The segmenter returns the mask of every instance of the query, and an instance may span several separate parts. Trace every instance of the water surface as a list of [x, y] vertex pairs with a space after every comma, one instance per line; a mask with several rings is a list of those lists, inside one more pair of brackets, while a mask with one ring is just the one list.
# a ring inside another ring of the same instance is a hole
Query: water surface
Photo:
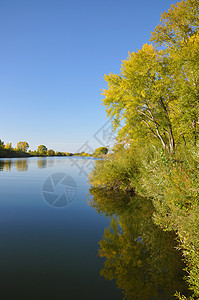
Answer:
[[[87, 203], [88, 186], [85, 174], [80, 172], [85, 165], [85, 160], [80, 158], [74, 162], [69, 158], [51, 158], [2, 159], [0, 165], [0, 227], [1, 231], [0, 264], [1, 299], [111, 299], [121, 299], [121, 292], [115, 288], [114, 283], [104, 280], [99, 274], [102, 260], [97, 256], [98, 240], [103, 236], [104, 227], [108, 225], [108, 220], [98, 215]], [[68, 174], [74, 179], [77, 189], [76, 195], [72, 202], [64, 207], [55, 207], [48, 204], [43, 196], [43, 185], [47, 178], [55, 174]]]
[[87, 183], [87, 175], [94, 165], [95, 160], [90, 158], [50, 157], [47, 158], [0, 159], [0, 227], [1, 231], [0, 264], [1, 299], [78, 299], [105, 299], [122, 299], [124, 294], [128, 299], [173, 299], [174, 289], [187, 293], [187, 287], [182, 278], [184, 274], [182, 270], [184, 266], [179, 252], [174, 249], [175, 245], [174, 236], [162, 231], [152, 223], [152, 207], [150, 203], [140, 198], [130, 199], [125, 194], [119, 193], [90, 190], [91, 195], [88, 197], [90, 187]]

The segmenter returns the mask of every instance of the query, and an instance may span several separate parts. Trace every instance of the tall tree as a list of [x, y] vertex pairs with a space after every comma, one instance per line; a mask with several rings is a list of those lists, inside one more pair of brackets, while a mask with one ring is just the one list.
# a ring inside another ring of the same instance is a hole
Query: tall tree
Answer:
[[113, 122], [114, 128], [117, 128], [119, 123], [123, 123], [124, 127], [120, 132], [120, 137], [136, 140], [138, 138], [157, 138], [161, 143], [164, 149], [168, 149], [173, 152], [176, 144], [185, 144], [196, 145], [199, 137], [199, 44], [199, 1], [193, 0], [188, 0], [179, 2], [162, 15], [160, 22], [152, 34], [151, 40], [157, 45], [163, 47], [159, 50], [148, 44], [144, 45], [142, 49], [137, 52], [129, 53], [129, 57], [122, 64], [121, 74], [110, 74], [104, 77], [108, 84], [108, 88], [102, 92], [105, 97], [103, 102], [107, 109], [108, 115], [113, 118]]
[[129, 136], [133, 139], [146, 137], [147, 134], [152, 138], [159, 139], [163, 147], [168, 149], [172, 152], [174, 151], [175, 143], [173, 128], [175, 124], [175, 116], [173, 112], [175, 107], [175, 102], [176, 98], [172, 86], [173, 82], [168, 75], [168, 60], [166, 56], [164, 56], [162, 51], [158, 51], [151, 45], [145, 44], [142, 49], [137, 52], [129, 53], [129, 57], [122, 63], [121, 75], [111, 74], [105, 77], [105, 79], [108, 83], [108, 89], [103, 91], [105, 98], [103, 102], [107, 109], [108, 115], [112, 117], [114, 121], [114, 128], [117, 128], [119, 122], [123, 121], [124, 126], [120, 133], [121, 137]]
[[199, 44], [199, 0], [187, 0], [178, 2], [176, 5], [172, 5], [168, 11], [161, 15], [160, 24], [157, 26], [152, 34], [151, 39], [156, 45], [164, 47], [164, 52], [170, 60], [170, 75], [175, 82], [175, 90], [178, 97], [178, 122], [181, 126], [181, 134], [186, 144], [190, 139], [195, 146], [199, 136], [199, 81], [198, 77], [199, 65], [199, 54], [198, 50]]

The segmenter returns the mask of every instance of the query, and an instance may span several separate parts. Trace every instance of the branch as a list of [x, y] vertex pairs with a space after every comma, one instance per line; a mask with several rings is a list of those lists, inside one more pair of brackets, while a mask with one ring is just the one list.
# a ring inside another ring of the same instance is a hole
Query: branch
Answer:
[[156, 138], [159, 138], [154, 131], [147, 122], [146, 120], [142, 119], [142, 120], [147, 126]]
[[148, 108], [148, 104], [147, 106], [148, 110], [154, 123], [156, 130], [158, 136], [162, 143], [164, 148], [166, 148], [166, 144], [162, 136], [161, 135], [158, 127], [159, 125], [156, 121], [149, 107]]
[[137, 112], [147, 117], [149, 120], [153, 121], [153, 119], [149, 116], [143, 112], [139, 110], [137, 110]]

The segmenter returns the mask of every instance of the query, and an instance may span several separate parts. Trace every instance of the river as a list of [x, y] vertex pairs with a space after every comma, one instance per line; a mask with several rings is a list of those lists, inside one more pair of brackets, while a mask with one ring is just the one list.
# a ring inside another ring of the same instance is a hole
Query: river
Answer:
[[87, 174], [94, 166], [96, 160], [91, 158], [51, 157], [35, 158], [26, 158], [0, 159], [0, 265], [1, 299], [56, 300], [62, 299], [113, 300], [122, 299], [124, 295], [129, 299], [174, 299], [175, 290], [187, 294], [187, 286], [182, 277], [186, 274], [181, 270], [185, 267], [181, 260], [181, 254], [173, 248], [177, 245], [173, 234], [163, 232], [153, 224], [152, 217], [153, 208], [150, 201], [137, 197], [130, 198], [119, 192], [109, 192], [93, 189], [88, 184]]

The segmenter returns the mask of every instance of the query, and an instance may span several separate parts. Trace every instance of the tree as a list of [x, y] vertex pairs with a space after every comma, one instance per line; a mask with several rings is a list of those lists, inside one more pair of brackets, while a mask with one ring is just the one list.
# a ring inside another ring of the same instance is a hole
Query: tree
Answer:
[[4, 148], [4, 143], [0, 138], [0, 147], [3, 148]]
[[94, 150], [96, 151], [93, 153], [93, 156], [97, 156], [104, 155], [108, 153], [108, 148], [106, 147], [100, 147]]
[[164, 46], [170, 50], [171, 48], [175, 49], [179, 46], [188, 42], [189, 38], [194, 36], [198, 33], [199, 27], [199, 19], [198, 15], [199, 9], [199, 4], [198, 0], [181, 0], [175, 5], [171, 5], [170, 9], [166, 12], [161, 14], [160, 24], [158, 25], [152, 33], [151, 40], [152, 41], [161, 46]]
[[51, 149], [47, 150], [47, 155], [50, 156], [54, 156], [55, 155], [55, 151]]
[[54, 154], [57, 156], [62, 156], [64, 154], [62, 152], [58, 151]]
[[138, 139], [142, 138], [152, 140], [154, 137], [160, 141], [164, 149], [169, 149], [170, 153], [175, 150], [175, 146], [182, 143], [191, 145], [192, 144], [196, 145], [199, 137], [199, 80], [198, 76], [199, 70], [199, 1], [193, 0], [187, 0], [176, 3], [178, 5], [172, 5], [168, 12], [164, 13], [161, 18], [160, 23], [153, 32], [151, 39], [155, 45], [161, 45], [161, 50], [159, 50], [152, 45], [145, 44], [142, 49], [129, 54], [127, 60], [123, 61], [120, 75], [110, 74], [104, 77], [108, 84], [108, 88], [102, 92], [105, 97], [103, 103], [106, 107], [108, 115], [113, 118], [113, 129], [119, 128], [119, 124], [124, 124], [123, 128], [120, 132], [119, 137], [124, 140], [132, 139], [134, 142]]
[[47, 151], [47, 147], [44, 145], [39, 145], [37, 151], [39, 155], [46, 155]]
[[5, 149], [10, 149], [11, 151], [12, 147], [12, 143], [8, 143], [5, 145]]
[[199, 82], [198, 78], [199, 66], [199, 54], [198, 50], [199, 44], [199, 4], [198, 0], [186, 0], [178, 2], [176, 5], [171, 5], [171, 8], [161, 16], [160, 24], [157, 26], [152, 34], [151, 39], [156, 45], [163, 47], [165, 55], [170, 59], [170, 75], [173, 79], [175, 83], [174, 87], [178, 98], [177, 102], [178, 106], [178, 124], [180, 124], [180, 132], [185, 144], [190, 141], [195, 145], [196, 145], [199, 135]]
[[123, 61], [120, 75], [112, 74], [106, 75], [105, 79], [108, 83], [108, 89], [103, 91], [104, 98], [103, 103], [107, 108], [107, 113], [113, 120], [113, 126], [115, 130], [122, 121], [125, 126], [120, 130], [119, 137], [135, 140], [138, 138], [154, 138], [159, 139], [163, 147], [168, 149], [173, 153], [175, 146], [175, 140], [173, 127], [175, 124], [175, 117], [174, 113], [175, 105], [175, 95], [172, 88], [173, 83], [168, 74], [168, 60], [161, 51], [156, 50], [152, 45], [145, 44], [142, 49], [137, 52], [129, 53], [127, 60]]
[[29, 148], [29, 144], [26, 142], [20, 142], [18, 143], [17, 144], [17, 150], [25, 152], [27, 152], [28, 148]]

